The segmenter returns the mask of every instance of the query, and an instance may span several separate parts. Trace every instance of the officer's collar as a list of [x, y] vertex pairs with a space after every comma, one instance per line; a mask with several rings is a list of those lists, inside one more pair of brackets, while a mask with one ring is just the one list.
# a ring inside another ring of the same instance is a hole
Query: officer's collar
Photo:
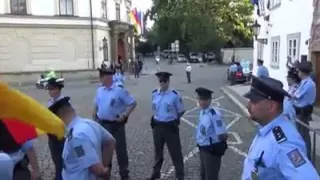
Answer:
[[68, 131], [73, 128], [79, 118], [78, 116], [74, 116], [74, 117], [71, 122], [67, 125], [67, 131]]
[[116, 86], [116, 82], [112, 82], [114, 83], [109, 87], [103, 86], [104, 88], [104, 90], [110, 90], [115, 88]]
[[285, 120], [283, 119], [283, 115], [281, 114], [266, 125], [264, 126], [260, 126], [259, 124], [259, 134], [260, 136], [264, 136], [268, 134], [273, 128], [281, 123], [281, 121]]
[[157, 94], [166, 94], [170, 92], [171, 91], [173, 90], [169, 88], [167, 90], [163, 91], [161, 91], [160, 87], [159, 89], [158, 87]]

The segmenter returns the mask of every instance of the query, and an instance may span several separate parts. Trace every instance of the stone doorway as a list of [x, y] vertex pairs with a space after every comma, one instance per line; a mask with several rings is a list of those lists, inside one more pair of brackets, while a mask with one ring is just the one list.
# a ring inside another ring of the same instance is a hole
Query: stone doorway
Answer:
[[123, 38], [119, 38], [118, 41], [118, 46], [117, 51], [118, 49], [117, 56], [118, 57], [117, 59], [119, 62], [120, 58], [122, 62], [120, 63], [124, 64], [128, 62], [127, 61], [128, 57], [126, 56], [124, 39]]
[[313, 63], [315, 67], [314, 68], [316, 75], [316, 105], [320, 106], [320, 78], [317, 77], [320, 77], [320, 63], [317, 62], [320, 62], [320, 52], [313, 52], [312, 55], [314, 58], [314, 59]]

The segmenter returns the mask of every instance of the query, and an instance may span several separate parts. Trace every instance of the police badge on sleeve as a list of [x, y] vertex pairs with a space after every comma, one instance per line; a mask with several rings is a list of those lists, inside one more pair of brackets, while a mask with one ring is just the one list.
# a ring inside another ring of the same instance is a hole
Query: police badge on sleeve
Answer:
[[290, 151], [287, 155], [290, 160], [295, 168], [299, 167], [304, 164], [306, 163], [306, 161], [298, 149], [293, 149], [295, 150]]

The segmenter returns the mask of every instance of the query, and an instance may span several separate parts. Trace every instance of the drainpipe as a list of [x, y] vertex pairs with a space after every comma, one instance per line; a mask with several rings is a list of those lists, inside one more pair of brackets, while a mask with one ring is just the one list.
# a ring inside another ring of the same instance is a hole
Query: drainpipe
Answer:
[[91, 25], [90, 23], [91, 29], [91, 40], [92, 48], [91, 46], [92, 52], [92, 68], [95, 69], [95, 56], [94, 41], [95, 43], [94, 39], [94, 35], [93, 20], [93, 13], [92, 4], [92, 0], [88, 0], [90, 1], [90, 21]]

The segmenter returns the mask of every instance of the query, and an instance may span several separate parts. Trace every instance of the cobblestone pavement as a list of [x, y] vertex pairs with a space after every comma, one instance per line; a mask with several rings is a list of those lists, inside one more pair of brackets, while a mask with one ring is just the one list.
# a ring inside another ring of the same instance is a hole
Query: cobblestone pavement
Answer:
[[[199, 180], [199, 158], [194, 136], [199, 110], [195, 101], [195, 96], [194, 89], [199, 86], [210, 88], [214, 91], [213, 105], [217, 106], [221, 111], [227, 124], [230, 133], [229, 148], [223, 158], [220, 174], [222, 180], [236, 180], [240, 179], [244, 157], [251, 142], [255, 129], [251, 122], [241, 115], [240, 110], [220, 91], [220, 87], [226, 85], [226, 66], [218, 66], [202, 67], [196, 64], [193, 65], [192, 80], [191, 84], [186, 83], [185, 71], [185, 64], [175, 64], [170, 66], [162, 62], [159, 69], [171, 72], [175, 75], [171, 79], [171, 87], [179, 91], [183, 98], [185, 105], [187, 111], [180, 126], [180, 133], [185, 163], [186, 180]], [[134, 96], [137, 100], [138, 106], [130, 118], [126, 127], [128, 150], [130, 160], [130, 171], [131, 179], [136, 180], [140, 180], [144, 179], [150, 175], [152, 169], [153, 159], [153, 143], [151, 129], [149, 123], [151, 112], [151, 91], [157, 87], [157, 81], [155, 76], [151, 75], [136, 79], [129, 78], [126, 83], [126, 87]], [[80, 115], [86, 117], [91, 117], [92, 107], [95, 90], [98, 84], [93, 84], [85, 81], [71, 84], [67, 83], [63, 93], [66, 96], [71, 96], [73, 104]], [[46, 137], [41, 137], [36, 142], [35, 146], [37, 151], [41, 169], [45, 180], [51, 180], [53, 176], [53, 167], [47, 144]], [[174, 169], [170, 158], [166, 149], [163, 169], [163, 179], [169, 180], [174, 179]], [[48, 97], [47, 92], [29, 87], [20, 89], [43, 103], [47, 101]], [[119, 179], [116, 158], [114, 158], [113, 179]]]

